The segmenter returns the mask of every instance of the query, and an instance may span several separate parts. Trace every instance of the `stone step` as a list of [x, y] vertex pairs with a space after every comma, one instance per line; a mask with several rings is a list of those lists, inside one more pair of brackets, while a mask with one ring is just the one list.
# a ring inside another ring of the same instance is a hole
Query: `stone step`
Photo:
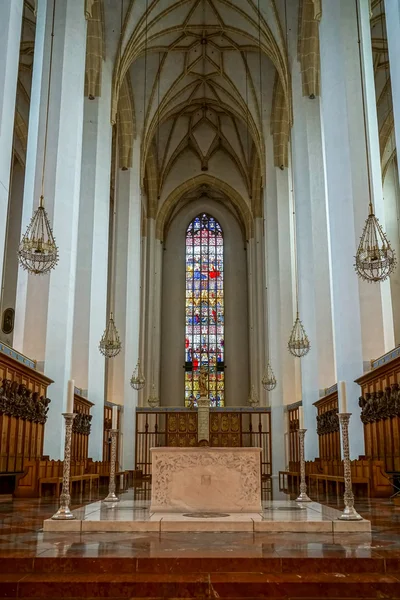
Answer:
[[221, 572], [208, 574], [135, 573], [131, 574], [99, 573], [38, 573], [0, 574], [0, 597], [15, 598], [40, 597], [44, 599], [57, 598], [69, 599], [106, 597], [111, 598], [153, 598], [236, 598], [298, 598], [348, 598], [367, 599], [400, 598], [400, 576], [377, 573], [305, 573], [301, 574], [285, 573], [270, 574], [260, 573]]
[[294, 573], [298, 574], [309, 573], [335, 573], [354, 574], [358, 573], [393, 574], [400, 573], [400, 558], [368, 557], [363, 558], [331, 557], [280, 557], [275, 552], [275, 556], [267, 557], [174, 557], [84, 557], [80, 556], [54, 557], [26, 557], [13, 556], [0, 558], [0, 574], [12, 573], [16, 575], [33, 573], [82, 574], [132, 574], [137, 573], [166, 574], [209, 574], [221, 572], [228, 573]]

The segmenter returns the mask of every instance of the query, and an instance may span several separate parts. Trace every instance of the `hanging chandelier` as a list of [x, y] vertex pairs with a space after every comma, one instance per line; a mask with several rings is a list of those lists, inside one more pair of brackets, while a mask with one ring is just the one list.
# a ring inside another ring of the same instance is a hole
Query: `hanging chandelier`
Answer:
[[58, 261], [58, 251], [46, 211], [43, 205], [43, 196], [41, 196], [39, 206], [33, 215], [29, 225], [19, 245], [18, 253], [19, 263], [24, 269], [33, 274], [46, 274], [52, 270], [56, 265]]
[[33, 275], [41, 275], [49, 273], [56, 265], [58, 261], [58, 250], [52, 230], [44, 205], [44, 182], [46, 163], [49, 114], [49, 107], [52, 69], [54, 36], [55, 8], [55, 0], [53, 3], [49, 70], [46, 113], [43, 156], [43, 160], [41, 184], [41, 193], [39, 205], [32, 217], [27, 229], [20, 242], [18, 252], [19, 265]]
[[121, 349], [121, 343], [118, 332], [115, 325], [113, 317], [113, 313], [111, 313], [110, 318], [107, 325], [99, 344], [99, 350], [104, 356], [108, 358], [112, 358], [116, 356], [120, 353]]
[[255, 388], [253, 384], [248, 398], [248, 404], [253, 408], [258, 406], [259, 404], [259, 400], [257, 392], [256, 393]]
[[310, 342], [307, 336], [303, 324], [299, 318], [299, 314], [297, 310], [297, 314], [288, 343], [288, 348], [290, 353], [294, 356], [300, 358], [304, 356], [309, 352], [310, 348]]
[[140, 364], [140, 360], [138, 360], [137, 363], [136, 367], [132, 375], [130, 382], [131, 387], [137, 391], [142, 390], [146, 382], [145, 378], [142, 372]]
[[266, 391], [271, 391], [276, 388], [277, 382], [269, 361], [268, 362], [267, 367], [266, 367], [264, 375], [262, 379], [262, 383], [263, 387]]
[[355, 269], [359, 277], [368, 282], [377, 282], [386, 280], [394, 270], [396, 265], [396, 256], [378, 220], [374, 214], [372, 205], [370, 202], [369, 215], [365, 223], [355, 258]]
[[[371, 188], [370, 157], [368, 151], [367, 131], [365, 101], [364, 82], [364, 78], [361, 51], [361, 45], [359, 42], [359, 60], [361, 79], [362, 105], [363, 109], [364, 134], [366, 154], [369, 200], [369, 213], [364, 226], [355, 258], [355, 262], [354, 266], [357, 274], [360, 278], [370, 283], [385, 281], [394, 271], [396, 264], [396, 257], [394, 252], [387, 237], [374, 213], [374, 211]], [[358, 4], [356, 2], [356, 9], [358, 38], [360, 41], [360, 24]]]
[[158, 397], [156, 394], [155, 385], [153, 382], [152, 386], [151, 393], [147, 400], [148, 405], [152, 408], [158, 407], [160, 404], [160, 402]]

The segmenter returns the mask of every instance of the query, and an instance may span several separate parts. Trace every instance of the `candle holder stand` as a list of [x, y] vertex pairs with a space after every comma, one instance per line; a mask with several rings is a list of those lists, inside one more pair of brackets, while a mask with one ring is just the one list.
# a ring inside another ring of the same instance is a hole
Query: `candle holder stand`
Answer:
[[343, 512], [337, 519], [350, 521], [357, 520], [362, 520], [362, 518], [357, 512], [354, 507], [354, 497], [352, 489], [351, 469], [349, 447], [349, 443], [348, 424], [352, 413], [338, 413], [339, 422], [340, 424], [342, 444], [343, 453], [344, 475], [345, 492], [344, 493], [344, 501], [345, 507]]
[[62, 492], [60, 496], [60, 506], [58, 510], [51, 518], [54, 520], [73, 520], [75, 517], [69, 507], [71, 501], [70, 490], [70, 473], [71, 451], [72, 429], [73, 422], [76, 415], [76, 413], [62, 413], [65, 420], [65, 439], [64, 452], [63, 471]]
[[116, 487], [115, 480], [115, 475], [116, 453], [116, 446], [118, 431], [118, 429], [110, 429], [111, 441], [111, 460], [110, 469], [109, 488], [109, 492], [107, 496], [103, 501], [106, 502], [119, 502], [119, 498], [115, 494]]
[[305, 474], [304, 444], [305, 434], [308, 429], [299, 429], [298, 432], [299, 439], [300, 457], [300, 493], [295, 502], [311, 502], [311, 500], [307, 494], [307, 488]]

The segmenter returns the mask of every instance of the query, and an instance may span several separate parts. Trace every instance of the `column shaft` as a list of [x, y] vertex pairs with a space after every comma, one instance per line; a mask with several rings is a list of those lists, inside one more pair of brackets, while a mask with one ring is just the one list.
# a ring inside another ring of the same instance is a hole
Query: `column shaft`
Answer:
[[87, 390], [89, 400], [95, 404], [91, 411], [93, 417], [91, 433], [89, 440], [89, 456], [95, 460], [102, 460], [103, 441], [104, 387], [105, 360], [98, 347], [101, 336], [106, 326], [108, 245], [109, 225], [111, 151], [112, 130], [110, 120], [112, 66], [104, 64], [102, 76], [102, 96], [93, 100], [85, 99], [84, 108], [83, 143], [82, 169], [83, 173], [80, 195], [79, 227], [74, 320], [74, 337], [72, 367], [72, 374], [77, 386]]
[[134, 165], [131, 169], [124, 171], [118, 171], [116, 185], [116, 241], [115, 264], [115, 312], [116, 324], [120, 334], [122, 345], [122, 351], [110, 365], [109, 382], [109, 399], [124, 405], [122, 455], [122, 465], [124, 469], [133, 469], [135, 452], [135, 410], [138, 393], [130, 387], [130, 378], [138, 360], [140, 323], [141, 273], [141, 233], [140, 229], [141, 217], [141, 200], [139, 168], [139, 155], [140, 144], [136, 142], [134, 148]]
[[[368, 183], [366, 147], [364, 130], [359, 53], [357, 39], [357, 24], [356, 5], [345, 0], [330, 1], [324, 0], [320, 30], [321, 72], [321, 104], [327, 185], [331, 264], [333, 329], [336, 366], [336, 380], [347, 382], [348, 410], [354, 414], [350, 424], [351, 457], [355, 458], [364, 451], [363, 435], [358, 404], [359, 388], [354, 382], [355, 377], [363, 372], [363, 361], [385, 351], [385, 333], [383, 313], [383, 299], [379, 285], [370, 285], [358, 280], [353, 267], [358, 242], [368, 211]], [[370, 106], [367, 123], [372, 140], [373, 130], [369, 127], [373, 112]], [[361, 10], [368, 10], [367, 3], [363, 1]], [[371, 189], [376, 190], [379, 185], [375, 182]], [[377, 170], [371, 169], [371, 178]], [[371, 97], [365, 94], [366, 102]], [[380, 201], [376, 195], [377, 206]]]
[[307, 430], [305, 441], [305, 455], [307, 460], [312, 460], [319, 455], [318, 436], [316, 430], [316, 408], [312, 405], [320, 398], [320, 389], [331, 385], [335, 382], [329, 261], [325, 182], [321, 131], [319, 98], [312, 100], [303, 96], [302, 81], [297, 54], [297, 10], [291, 10], [292, 23], [289, 50], [291, 56], [294, 123], [292, 130], [292, 143], [296, 230], [299, 301], [299, 313], [311, 344], [311, 351], [300, 360], [301, 372], [302, 401], [304, 413], [304, 425]]
[[[3, 269], [9, 197], [10, 177], [16, 96], [17, 83], [23, 8], [23, 0], [0, 2], [0, 282], [3, 282]], [[5, 308], [2, 303], [3, 287], [0, 292], [0, 308]]]
[[[390, 67], [390, 77], [392, 97], [395, 131], [396, 149], [400, 148], [400, 72], [398, 66], [398, 62], [400, 54], [400, 4], [398, 0], [385, 0], [386, 27]], [[399, 180], [400, 182], [400, 159], [397, 160]]]
[[[49, 112], [49, 124], [44, 191], [44, 201], [59, 249], [59, 263], [49, 276], [41, 277], [30, 275], [20, 269], [18, 276], [16, 314], [15, 348], [37, 359], [47, 375], [54, 380], [51, 390], [51, 402], [46, 429], [44, 452], [55, 459], [62, 458], [64, 438], [59, 431], [64, 427], [61, 413], [65, 411], [67, 399], [67, 382], [71, 375], [74, 303], [82, 148], [83, 103], [86, 44], [86, 25], [83, 0], [59, 0], [56, 4], [53, 60]], [[47, 97], [52, 15], [53, 5], [43, 0], [39, 0], [38, 7], [33, 80], [32, 87], [22, 225], [22, 234], [26, 229], [33, 211], [38, 206], [41, 184], [45, 119]]]

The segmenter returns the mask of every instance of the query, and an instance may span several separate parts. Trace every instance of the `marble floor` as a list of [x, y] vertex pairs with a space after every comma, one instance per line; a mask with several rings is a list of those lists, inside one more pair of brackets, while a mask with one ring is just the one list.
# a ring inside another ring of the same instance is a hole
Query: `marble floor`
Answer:
[[[43, 531], [43, 522], [57, 510], [57, 502], [50, 498], [17, 500], [0, 504], [0, 597], [83, 598], [105, 597], [112, 598], [259, 598], [263, 597], [282, 598], [400, 598], [400, 508], [393, 505], [389, 499], [357, 499], [356, 506], [361, 515], [372, 523], [372, 533], [316, 532], [272, 532], [254, 531], [213, 533], [171, 532], [135, 532], [115, 533], [77, 532], [55, 533]], [[139, 502], [148, 505], [149, 495], [145, 485], [121, 495], [122, 502]], [[104, 497], [107, 490], [100, 490], [100, 498], [74, 497], [71, 508], [80, 511]], [[334, 499], [325, 498], [324, 507], [339, 510], [343, 507]]]
[[343, 521], [338, 518], [341, 514], [339, 510], [316, 502], [306, 503], [299, 503], [289, 500], [263, 501], [263, 511], [258, 513], [198, 512], [151, 512], [149, 500], [136, 500], [134, 490], [130, 490], [122, 496], [119, 503], [94, 502], [73, 510], [75, 520], [62, 521], [49, 519], [45, 520], [43, 526], [44, 532], [145, 532], [253, 532], [338, 533], [342, 532], [353, 533], [370, 533], [371, 525], [369, 520], [355, 521]]

